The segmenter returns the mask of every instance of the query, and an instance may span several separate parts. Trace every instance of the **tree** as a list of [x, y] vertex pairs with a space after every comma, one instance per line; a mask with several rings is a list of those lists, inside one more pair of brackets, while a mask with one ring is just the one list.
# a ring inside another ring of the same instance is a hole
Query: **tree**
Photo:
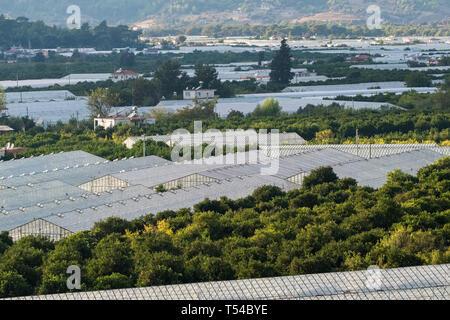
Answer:
[[0, 233], [0, 255], [8, 248], [13, 245], [13, 243], [12, 239], [9, 235], [7, 231], [4, 231]]
[[307, 207], [308, 207], [312, 209], [314, 206], [320, 204], [318, 200], [318, 198], [316, 194], [310, 192], [306, 192], [299, 195], [293, 199], [292, 198], [291, 205], [296, 208]]
[[0, 85], [0, 111], [5, 110], [7, 106], [6, 98], [6, 94], [2, 87]]
[[332, 140], [334, 137], [334, 133], [329, 129], [324, 130], [319, 132], [316, 132], [315, 136], [318, 144], [329, 144]]
[[229, 208], [226, 204], [220, 201], [216, 200], [211, 200], [207, 197], [206, 199], [195, 205], [194, 206], [194, 211], [197, 212], [203, 212], [212, 211], [224, 214]]
[[232, 110], [228, 113], [227, 118], [227, 119], [240, 118], [244, 118], [244, 114], [240, 111], [236, 110]]
[[181, 36], [178, 36], [176, 41], [178, 42], [176, 43], [183, 44], [187, 39], [187, 37], [183, 35], [179, 35]]
[[194, 120], [209, 119], [216, 117], [215, 109], [217, 102], [217, 98], [210, 100], [198, 100], [196, 97], [194, 100], [194, 106], [188, 105], [178, 110], [173, 116], [174, 118], [183, 119], [190, 119]]
[[292, 64], [291, 60], [292, 56], [286, 39], [282, 39], [279, 51], [275, 55], [271, 63], [270, 81], [275, 83], [284, 85], [288, 85], [293, 78], [295, 74], [291, 72]]
[[259, 53], [258, 51], [258, 66], [262, 66], [262, 62], [264, 61], [265, 55], [264, 51], [260, 51]]
[[6, 272], [10, 271], [18, 274], [23, 277], [27, 284], [34, 288], [40, 281], [42, 273], [40, 266], [42, 265], [43, 259], [47, 252], [53, 249], [53, 243], [43, 237], [39, 237], [27, 236], [17, 241], [5, 251], [0, 260], [0, 271], [4, 271]]
[[131, 67], [135, 65], [135, 57], [134, 53], [130, 52], [127, 50], [125, 51], [123, 51], [120, 55], [120, 67]]
[[145, 79], [141, 77], [136, 80], [132, 83], [132, 87], [134, 100], [134, 105], [145, 106], [152, 106], [157, 105], [161, 96], [161, 89], [159, 86], [159, 81], [152, 81]]
[[156, 107], [151, 109], [151, 117], [155, 119], [158, 122], [162, 120], [166, 120], [170, 119], [173, 114], [173, 113], [171, 109]]
[[101, 239], [92, 251], [93, 257], [88, 262], [86, 267], [90, 282], [96, 282], [98, 277], [108, 276], [114, 273], [126, 274], [130, 274], [133, 265], [131, 245], [128, 239], [116, 233], [112, 233]]
[[264, 102], [262, 106], [257, 106], [252, 113], [252, 115], [257, 117], [260, 116], [264, 116], [262, 117], [269, 116], [279, 116], [281, 113], [282, 109], [277, 99], [271, 98], [267, 98]]
[[38, 52], [33, 59], [34, 62], [45, 62], [45, 58], [42, 52]]
[[127, 229], [129, 230], [132, 229], [132, 224], [128, 221], [124, 219], [117, 217], [110, 217], [106, 219], [107, 220], [96, 222], [92, 228], [93, 234], [99, 238], [103, 238], [113, 233], [124, 234]]
[[26, 296], [32, 294], [33, 289], [21, 275], [16, 272], [10, 271], [5, 272], [0, 272], [0, 297], [2, 298], [22, 296]]
[[184, 267], [182, 258], [164, 251], [156, 252], [150, 252], [145, 248], [139, 248], [138, 252], [144, 250], [136, 260], [137, 286], [143, 286], [164, 285], [170, 283], [179, 283], [183, 276]]
[[332, 167], [327, 166], [329, 167], [321, 167], [312, 171], [309, 175], [304, 178], [303, 183], [303, 187], [310, 188], [313, 186], [325, 183], [334, 182], [336, 182], [338, 179], [337, 175], [334, 172], [332, 168]]
[[92, 90], [88, 98], [88, 108], [91, 114], [91, 117], [95, 117], [99, 116], [104, 117], [108, 115], [110, 111], [111, 107], [120, 105], [120, 100], [119, 95], [115, 93], [111, 93], [108, 88], [96, 88], [98, 89]]
[[201, 64], [200, 63], [195, 65], [195, 80], [202, 88], [207, 89], [219, 89], [221, 83], [219, 79], [218, 78], [218, 73], [214, 67], [209, 65]]
[[439, 66], [449, 66], [450, 64], [450, 55], [445, 55], [447, 56], [442, 56], [440, 60], [439, 61]]
[[180, 86], [184, 84], [180, 79], [182, 77], [182, 73], [180, 70], [181, 65], [178, 61], [174, 60], [167, 60], [162, 66], [155, 71], [155, 77], [160, 81], [162, 94], [166, 99], [168, 99], [174, 96], [174, 93], [179, 95], [184, 88]]
[[125, 288], [129, 288], [133, 286], [133, 282], [130, 279], [130, 278], [125, 275], [118, 273], [113, 273], [110, 275], [103, 276], [96, 278], [94, 286], [94, 290], [107, 290]]
[[429, 87], [433, 84], [430, 78], [427, 74], [419, 72], [412, 72], [405, 77], [405, 82], [407, 87]]
[[433, 95], [433, 99], [437, 108], [443, 110], [449, 110], [450, 108], [450, 77], [447, 77], [444, 83], [438, 91]]
[[[81, 267], [85, 265], [86, 261], [91, 257], [92, 253], [91, 251], [95, 245], [96, 240], [90, 231], [86, 231], [82, 232], [79, 232], [67, 238], [62, 239], [55, 244], [55, 249], [47, 255], [42, 266], [42, 276], [40, 285], [38, 290], [38, 294], [62, 293], [67, 291], [67, 274], [66, 272], [68, 267], [72, 265], [76, 265]], [[85, 279], [83, 271], [81, 275], [82, 285]]]
[[282, 196], [285, 194], [279, 187], [275, 186], [263, 186], [258, 188], [254, 191], [252, 195], [258, 203], [259, 202], [267, 202], [278, 196]]

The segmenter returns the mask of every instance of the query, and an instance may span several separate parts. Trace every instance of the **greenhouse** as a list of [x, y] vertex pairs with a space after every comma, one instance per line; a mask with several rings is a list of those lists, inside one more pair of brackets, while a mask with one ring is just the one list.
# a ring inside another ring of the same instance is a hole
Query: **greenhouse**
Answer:
[[299, 275], [268, 278], [184, 284], [87, 292], [80, 292], [13, 298], [23, 300], [280, 300], [422, 300], [450, 300], [450, 282], [448, 276], [450, 269], [450, 264], [408, 267], [389, 269], [372, 269], [357, 271]]

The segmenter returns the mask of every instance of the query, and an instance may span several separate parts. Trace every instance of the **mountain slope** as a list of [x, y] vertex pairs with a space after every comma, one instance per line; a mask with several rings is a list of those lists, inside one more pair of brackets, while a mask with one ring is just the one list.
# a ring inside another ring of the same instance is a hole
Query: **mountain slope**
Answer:
[[34, 20], [38, 19], [50, 24], [64, 25], [68, 16], [66, 10], [69, 5], [75, 4], [81, 7], [82, 22], [97, 23], [105, 19], [112, 24], [124, 23], [129, 24], [148, 19], [154, 19], [158, 24], [172, 25], [193, 23], [228, 22], [236, 21], [254, 23], [271, 23], [283, 21], [292, 21], [315, 15], [319, 13], [332, 11], [365, 19], [368, 15], [365, 9], [372, 4], [379, 5], [383, 19], [390, 22], [417, 23], [442, 21], [450, 18], [450, 1], [446, 0], [272, 0], [268, 1], [260, 0], [118, 0], [104, 0], [100, 1], [84, 0], [0, 0], [0, 13], [13, 17], [24, 16]]

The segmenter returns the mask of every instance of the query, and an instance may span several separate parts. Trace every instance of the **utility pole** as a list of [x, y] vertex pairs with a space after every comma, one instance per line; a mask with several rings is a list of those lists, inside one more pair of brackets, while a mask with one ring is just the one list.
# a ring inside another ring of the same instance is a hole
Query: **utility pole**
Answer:
[[[19, 88], [19, 84], [18, 69], [16, 72], [16, 87], [17, 89]], [[22, 91], [20, 91], [20, 103], [24, 102], [23, 101], [23, 98]]]
[[358, 142], [359, 143], [358, 128], [356, 128], [356, 142], [357, 152], [357, 156], [359, 156], [359, 146]]
[[143, 135], [143, 157], [147, 156], [146, 155], [146, 150], [145, 139], [145, 135]]

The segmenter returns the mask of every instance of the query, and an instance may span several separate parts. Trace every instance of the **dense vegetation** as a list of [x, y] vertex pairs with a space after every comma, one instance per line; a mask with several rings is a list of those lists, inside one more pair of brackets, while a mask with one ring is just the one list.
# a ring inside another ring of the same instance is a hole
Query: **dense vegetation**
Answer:
[[134, 31], [123, 25], [112, 27], [108, 27], [105, 20], [96, 27], [91, 27], [86, 23], [82, 25], [81, 29], [71, 29], [51, 27], [46, 25], [41, 21], [35, 22], [31, 22], [26, 18], [22, 17], [15, 19], [7, 19], [2, 15], [0, 15], [0, 47], [8, 48], [14, 46], [21, 46], [25, 48], [52, 48], [63, 47], [67, 48], [94, 47], [103, 50], [115, 48], [134, 47], [139, 44], [138, 38], [139, 32]]
[[220, 201], [207, 199], [195, 205], [193, 210], [166, 211], [129, 221], [114, 217], [98, 223], [90, 230], [79, 232], [54, 244], [41, 237], [25, 237], [13, 244], [7, 233], [0, 234], [0, 297], [66, 292], [67, 266], [77, 265], [81, 268], [82, 290], [91, 290], [263, 277], [366, 269], [370, 264], [388, 268], [428, 264], [450, 263], [450, 213], [450, 158], [446, 157], [420, 170], [416, 177], [397, 171], [389, 173], [386, 184], [378, 190], [357, 186], [354, 179], [338, 179], [330, 167], [319, 168], [306, 178], [302, 187], [286, 193], [277, 187], [264, 186], [254, 191], [251, 196], [233, 201], [224, 197]]
[[314, 22], [306, 23], [284, 23], [264, 25], [260, 24], [221, 24], [215, 23], [204, 25], [189, 25], [185, 27], [173, 28], [175, 27], [157, 28], [153, 28], [145, 31], [144, 35], [151, 36], [167, 36], [176, 34], [197, 35], [201, 35], [218, 38], [236, 36], [251, 36], [263, 39], [268, 39], [271, 37], [287, 37], [291, 39], [296, 39], [320, 37], [339, 38], [351, 38], [389, 36], [433, 36], [437, 35], [442, 36], [446, 36], [450, 35], [450, 29], [444, 26], [428, 25], [399, 25], [383, 24], [381, 29], [368, 29], [364, 23], [358, 24], [346, 24]]
[[[9, 140], [17, 146], [23, 146], [27, 148], [17, 156], [23, 157], [36, 156], [42, 154], [47, 154], [67, 151], [82, 150], [111, 160], [134, 156], [135, 157], [142, 156], [142, 146], [139, 142], [132, 150], [126, 148], [122, 143], [124, 138], [131, 129], [125, 126], [116, 128], [115, 132], [111, 131], [100, 130], [94, 131], [91, 122], [76, 122], [76, 120], [72, 120], [67, 124], [59, 123], [45, 130], [41, 127], [38, 127], [24, 119], [10, 119], [7, 123], [13, 127], [19, 127], [19, 132], [13, 134], [8, 137], [4, 136], [0, 138], [0, 145], [4, 146]], [[170, 148], [164, 144], [147, 141], [146, 145], [147, 155], [156, 155], [170, 160]], [[20, 132], [20, 128], [24, 128], [29, 127], [25, 132]], [[3, 119], [0, 123], [5, 123]]]

